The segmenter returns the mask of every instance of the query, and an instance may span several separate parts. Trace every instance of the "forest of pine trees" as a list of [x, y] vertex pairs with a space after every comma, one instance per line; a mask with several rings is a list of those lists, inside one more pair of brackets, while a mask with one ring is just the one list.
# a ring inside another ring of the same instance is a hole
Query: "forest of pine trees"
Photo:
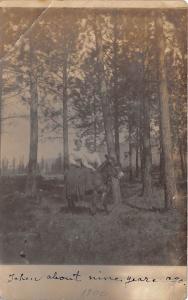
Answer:
[[[100, 13], [96, 10], [91, 10], [51, 9], [42, 14], [40, 9], [16, 9], [0, 9], [0, 40], [0, 55], [1, 59], [0, 68], [0, 166], [1, 174], [6, 174], [8, 169], [13, 173], [22, 173], [27, 172], [26, 194], [32, 196], [37, 195], [37, 177], [38, 173], [63, 172], [69, 168], [70, 140], [70, 128], [77, 130], [79, 137], [84, 139], [87, 145], [97, 150], [100, 145], [105, 144], [107, 153], [120, 164], [120, 145], [122, 141], [129, 145], [128, 157], [129, 161], [129, 181], [139, 177], [142, 182], [142, 193], [147, 201], [152, 195], [153, 186], [152, 141], [156, 143], [160, 152], [159, 169], [159, 181], [164, 190], [166, 208], [176, 207], [177, 202], [177, 178], [186, 179], [186, 90], [186, 12], [169, 10], [142, 10], [138, 11], [126, 10], [107, 10]], [[28, 113], [27, 117], [30, 124], [29, 141], [29, 154], [27, 164], [19, 160], [19, 153], [15, 153], [15, 158], [10, 162], [1, 155], [2, 136], [6, 133], [8, 122], [11, 118], [18, 119], [26, 116], [17, 114], [8, 116], [4, 114], [4, 108], [8, 103], [9, 98], [14, 99], [15, 95], [27, 109]], [[63, 146], [55, 162], [49, 166], [47, 161], [38, 158], [38, 148], [41, 135], [52, 139], [61, 138], [63, 142]], [[112, 189], [115, 202], [119, 204], [121, 200], [120, 183], [115, 177], [112, 181]], [[133, 163], [133, 153], [135, 158]]]

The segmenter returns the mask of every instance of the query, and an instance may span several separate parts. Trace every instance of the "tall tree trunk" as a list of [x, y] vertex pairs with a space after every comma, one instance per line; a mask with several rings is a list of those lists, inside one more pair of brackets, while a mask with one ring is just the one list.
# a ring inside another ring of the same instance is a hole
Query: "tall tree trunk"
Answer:
[[[159, 126], [160, 142], [160, 174], [159, 183], [162, 185], [164, 185], [164, 154], [163, 150], [162, 133], [161, 119], [161, 117], [160, 119]], [[160, 108], [160, 104], [159, 102], [159, 106]]]
[[135, 166], [136, 170], [135, 171], [135, 177], [138, 178], [139, 174], [139, 129], [137, 126], [136, 133], [136, 153], [135, 162]]
[[160, 176], [159, 182], [162, 186], [164, 183], [164, 154], [162, 149], [162, 145], [160, 145], [160, 173], [159, 177]]
[[119, 133], [119, 106], [117, 88], [117, 81], [118, 77], [117, 64], [117, 24], [117, 15], [115, 12], [113, 20], [114, 25], [113, 34], [114, 32], [113, 49], [113, 91], [113, 97], [114, 115], [114, 131], [115, 143], [115, 147], [116, 157], [119, 164], [120, 162], [120, 152]]
[[133, 178], [132, 162], [132, 130], [131, 121], [129, 118], [129, 125], [128, 123], [129, 127], [128, 125], [129, 129], [128, 127], [129, 136], [128, 141], [129, 139], [129, 181], [131, 182]]
[[152, 190], [152, 157], [151, 153], [150, 134], [150, 125], [149, 106], [149, 102], [146, 95], [143, 100], [144, 112], [144, 116], [143, 120], [144, 124], [143, 133], [143, 146], [144, 164], [144, 168], [143, 187], [143, 194], [145, 198], [149, 199], [151, 198]]
[[64, 169], [65, 171], [68, 170], [69, 166], [69, 150], [68, 131], [68, 104], [67, 85], [67, 54], [65, 54], [65, 56], [63, 66], [63, 155]]
[[180, 155], [181, 169], [183, 179], [187, 178], [186, 177], [186, 168], [184, 159], [183, 146], [182, 142], [180, 140], [179, 143], [179, 153]]
[[3, 65], [4, 47], [3, 30], [4, 17], [3, 14], [3, 10], [1, 7], [0, 12], [0, 29], [1, 27], [0, 36], [0, 178], [2, 174], [2, 111], [3, 107], [2, 100], [3, 80]]
[[181, 140], [182, 146], [182, 150], [183, 162], [185, 173], [185, 179], [187, 175], [187, 134], [185, 134], [185, 138], [184, 138], [182, 142]]
[[30, 36], [29, 42], [30, 54], [29, 52], [30, 76], [30, 94], [31, 98], [30, 107], [30, 141], [29, 156], [28, 171], [26, 187], [26, 193], [27, 195], [32, 197], [36, 197], [37, 193], [37, 180], [38, 166], [37, 162], [38, 148], [38, 100], [37, 81], [37, 77], [36, 73], [34, 69], [34, 62], [35, 62], [33, 46], [33, 41]]
[[116, 157], [119, 164], [120, 162], [120, 149], [119, 134], [119, 123], [118, 108], [118, 104], [116, 103], [114, 103], [114, 128], [115, 144], [115, 149]]
[[169, 101], [169, 95], [167, 83], [167, 74], [165, 58], [165, 39], [163, 30], [163, 21], [161, 16], [157, 16], [157, 33], [159, 38], [158, 42], [159, 52], [159, 74], [160, 96], [160, 114], [161, 122], [162, 140], [162, 144], [164, 156], [164, 170], [165, 206], [167, 209], [175, 207], [177, 194], [173, 162], [172, 151], [171, 129], [170, 124]]
[[[158, 86], [157, 88], [158, 103], [159, 109], [159, 141], [160, 151], [159, 174], [159, 183], [162, 187], [164, 184], [164, 157], [163, 144], [162, 140], [163, 142], [162, 135], [162, 128], [160, 114], [161, 109], [160, 106], [160, 90]], [[157, 75], [159, 79], [159, 71], [157, 68]], [[157, 64], [156, 69], [158, 65], [158, 56], [157, 58]]]
[[2, 161], [1, 163], [2, 159], [2, 91], [3, 85], [2, 78], [3, 80], [2, 76], [3, 77], [2, 75], [3, 71], [2, 62], [1, 60], [0, 67], [0, 178], [2, 174]]
[[140, 126], [139, 133], [140, 151], [140, 162], [141, 174], [141, 179], [143, 184], [144, 172], [144, 161], [143, 144], [143, 107], [141, 99], [140, 98], [140, 102], [139, 117], [140, 121], [139, 119]]
[[94, 104], [93, 102], [94, 106], [93, 112], [94, 122], [94, 141], [93, 139], [94, 145], [94, 151], [98, 150], [97, 149], [97, 126], [96, 111], [96, 99], [94, 96]]
[[[114, 139], [113, 135], [112, 118], [110, 107], [109, 100], [107, 96], [107, 87], [105, 78], [104, 61], [104, 55], [103, 50], [102, 39], [101, 28], [98, 15], [97, 17], [96, 15], [96, 24], [95, 33], [97, 49], [98, 70], [100, 89], [100, 93], [102, 104], [103, 116], [104, 122], [105, 134], [107, 146], [108, 155], [114, 159], [117, 163], [117, 160], [115, 150]], [[112, 178], [112, 185], [113, 197], [116, 204], [121, 202], [121, 194], [120, 189], [119, 180], [115, 178]]]
[[151, 152], [150, 133], [150, 104], [149, 99], [146, 88], [147, 84], [147, 78], [148, 66], [149, 62], [148, 61], [149, 57], [148, 48], [148, 42], [149, 44], [148, 35], [147, 20], [145, 17], [145, 25], [144, 23], [145, 29], [145, 38], [146, 46], [144, 60], [143, 81], [142, 89], [143, 89], [142, 97], [142, 101], [143, 109], [142, 108], [143, 116], [143, 150], [144, 160], [143, 181], [143, 195], [145, 199], [149, 200], [151, 199], [152, 189], [152, 156]]
[[149, 41], [148, 36], [148, 25], [147, 27], [148, 21], [146, 17], [145, 18], [145, 30], [146, 48], [146, 52], [144, 62], [143, 90], [144, 88], [143, 97], [143, 144], [144, 164], [144, 168], [143, 189], [143, 195], [146, 199], [151, 200], [152, 188], [152, 156], [151, 152], [150, 133], [150, 104], [148, 95], [146, 89], [147, 75], [149, 62], [148, 59], [149, 59], [148, 46]]

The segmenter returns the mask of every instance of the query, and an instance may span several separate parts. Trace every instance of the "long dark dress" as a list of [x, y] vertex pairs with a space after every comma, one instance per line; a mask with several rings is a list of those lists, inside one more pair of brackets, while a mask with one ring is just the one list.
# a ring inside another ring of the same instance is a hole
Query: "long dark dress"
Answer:
[[88, 168], [84, 167], [77, 167], [73, 165], [71, 165], [65, 176], [66, 188], [66, 194], [69, 198], [73, 195], [79, 196], [80, 197], [84, 197], [88, 192], [93, 191], [97, 189], [103, 184], [102, 178], [98, 172], [95, 172]]

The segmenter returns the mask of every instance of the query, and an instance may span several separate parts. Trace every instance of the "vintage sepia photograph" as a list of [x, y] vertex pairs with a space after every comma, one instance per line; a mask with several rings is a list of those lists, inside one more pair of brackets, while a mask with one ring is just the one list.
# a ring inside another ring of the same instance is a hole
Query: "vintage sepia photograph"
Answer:
[[186, 217], [187, 139], [187, 9], [149, 9], [45, 8], [1, 8], [0, 7], [0, 263], [5, 264], [126, 265], [186, 265]]

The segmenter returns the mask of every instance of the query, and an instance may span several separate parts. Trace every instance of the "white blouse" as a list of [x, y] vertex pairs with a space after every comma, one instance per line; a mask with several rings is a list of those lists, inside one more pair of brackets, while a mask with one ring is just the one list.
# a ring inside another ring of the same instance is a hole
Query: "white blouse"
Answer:
[[84, 164], [82, 165], [93, 170], [95, 170], [96, 169], [92, 166], [94, 165], [98, 165], [97, 166], [101, 165], [101, 161], [99, 156], [97, 152], [92, 152], [94, 153], [89, 152], [87, 148], [86, 147], [82, 147], [81, 149], [77, 151], [75, 149], [70, 155], [70, 163], [75, 165], [80, 166], [80, 163]]

